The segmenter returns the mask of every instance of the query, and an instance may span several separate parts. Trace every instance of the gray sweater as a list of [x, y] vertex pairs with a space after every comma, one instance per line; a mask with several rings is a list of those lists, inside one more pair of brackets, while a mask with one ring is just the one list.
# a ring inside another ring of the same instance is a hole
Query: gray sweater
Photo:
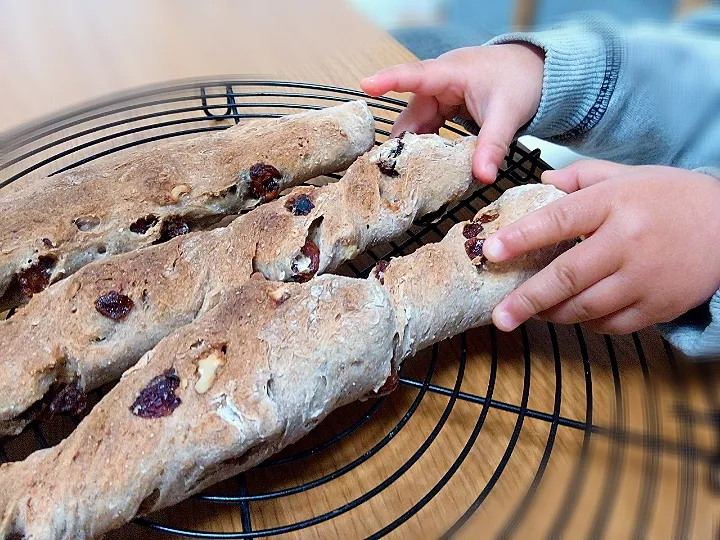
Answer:
[[[656, 26], [648, 24], [631, 28], [623, 28], [613, 21], [600, 15], [590, 15], [560, 24], [544, 31], [532, 33], [511, 33], [494, 38], [488, 44], [524, 41], [540, 46], [546, 53], [542, 99], [537, 114], [521, 134], [531, 135], [567, 146], [582, 154], [628, 164], [652, 164], [694, 169], [720, 178], [720, 23], [720, 10], [712, 10], [670, 25]], [[720, 357], [720, 290], [708, 302], [677, 320], [657, 326], [670, 343], [689, 356], [704, 358]]]

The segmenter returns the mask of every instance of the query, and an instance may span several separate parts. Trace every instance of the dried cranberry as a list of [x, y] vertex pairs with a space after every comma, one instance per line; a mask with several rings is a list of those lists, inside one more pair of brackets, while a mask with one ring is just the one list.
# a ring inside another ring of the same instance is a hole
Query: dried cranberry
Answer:
[[403, 131], [397, 138], [397, 144], [395, 148], [390, 152], [390, 156], [396, 158], [401, 154], [404, 148], [404, 143], [403, 138], [407, 132]]
[[292, 277], [293, 281], [301, 283], [307, 282], [315, 275], [319, 268], [320, 256], [320, 251], [318, 247], [314, 242], [307, 240], [300, 251], [303, 256], [309, 259], [310, 263], [307, 269], [300, 269], [298, 259], [293, 260], [291, 267], [294, 274]]
[[378, 161], [377, 165], [380, 171], [386, 176], [395, 177], [399, 176], [399, 174], [396, 170], [397, 160], [404, 148], [404, 142], [401, 138], [405, 135], [405, 131], [397, 138], [397, 142], [394, 148], [390, 151], [386, 157]]
[[290, 198], [284, 205], [286, 209], [296, 216], [304, 215], [303, 216], [308, 215], [315, 206], [307, 194], [301, 194], [296, 197]]
[[378, 167], [382, 174], [387, 175], [385, 176], [396, 177], [400, 175], [395, 169], [395, 162], [390, 162], [386, 160], [382, 160], [378, 162]]
[[55, 246], [53, 244], [52, 242], [49, 238], [44, 238], [43, 237], [42, 242], [45, 247], [51, 248]]
[[158, 217], [152, 214], [140, 218], [131, 224], [129, 228], [131, 232], [138, 234], [144, 234], [158, 223]]
[[467, 254], [470, 259], [474, 259], [478, 257], [483, 257], [483, 246], [484, 240], [476, 238], [469, 238], [465, 243], [465, 250]]
[[277, 197], [280, 191], [280, 186], [278, 182], [282, 177], [281, 173], [273, 166], [261, 163], [257, 163], [251, 167], [249, 172], [250, 180], [250, 192], [254, 198], [266, 200], [271, 200]]
[[190, 231], [190, 226], [181, 216], [172, 216], [163, 220], [159, 237], [155, 243], [162, 243], [170, 240], [175, 237], [188, 234]]
[[78, 415], [84, 411], [87, 406], [87, 398], [80, 388], [77, 381], [73, 383], [67, 384], [60, 389], [50, 403], [49, 410], [51, 415], [62, 414]]
[[499, 213], [495, 211], [490, 211], [480, 216], [479, 221], [482, 223], [487, 223], [491, 222], [495, 220], [499, 217]]
[[182, 403], [181, 399], [174, 394], [180, 384], [180, 378], [176, 373], [175, 368], [170, 368], [160, 375], [154, 377], [140, 393], [130, 408], [132, 414], [141, 418], [150, 419], [158, 418], [168, 416]]
[[473, 238], [477, 236], [483, 231], [483, 226], [479, 223], [469, 223], [464, 226], [463, 231], [463, 236], [466, 238]]
[[389, 266], [390, 262], [385, 260], [381, 260], [376, 264], [375, 271], [375, 275], [380, 283], [384, 285], [384, 276], [385, 272]]
[[42, 398], [17, 416], [20, 420], [39, 420], [43, 421], [50, 420], [54, 415], [61, 414], [78, 415], [82, 413], [87, 406], [87, 397], [82, 391], [79, 386], [79, 381], [75, 380], [74, 382], [67, 384], [53, 384]]
[[399, 375], [397, 371], [393, 365], [393, 367], [390, 375], [381, 387], [375, 391], [370, 392], [368, 397], [382, 397], [387, 395], [393, 392], [399, 385]]
[[21, 292], [24, 296], [29, 298], [45, 289], [49, 284], [53, 269], [57, 261], [56, 257], [49, 255], [43, 255], [38, 258], [38, 261], [35, 265], [20, 272], [17, 277]]
[[114, 320], [121, 320], [127, 317], [135, 305], [131, 298], [116, 291], [112, 290], [106, 294], [100, 296], [95, 303], [96, 310], [104, 316]]

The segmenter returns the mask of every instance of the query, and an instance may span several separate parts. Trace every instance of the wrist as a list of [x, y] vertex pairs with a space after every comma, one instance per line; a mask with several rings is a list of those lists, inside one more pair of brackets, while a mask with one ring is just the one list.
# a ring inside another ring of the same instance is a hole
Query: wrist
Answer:
[[[501, 80], [493, 82], [497, 85], [496, 97], [507, 103], [513, 113], [508, 121], [517, 123], [514, 127], [518, 130], [525, 126], [535, 117], [542, 98], [545, 63], [545, 51], [532, 43], [521, 41], [511, 41], [503, 44], [486, 46], [492, 53], [487, 58], [494, 69], [488, 69], [487, 73], [495, 73]], [[484, 81], [483, 78], [485, 71], [475, 71], [481, 85]]]
[[521, 41], [510, 42], [505, 46], [515, 48], [514, 53], [518, 58], [518, 63], [522, 70], [522, 74], [530, 83], [527, 89], [530, 93], [531, 104], [530, 107], [530, 113], [526, 121], [527, 124], [535, 117], [541, 102], [544, 77], [545, 63], [545, 51], [533, 43]]
[[507, 44], [520, 42], [530, 44], [543, 50], [545, 55], [541, 101], [536, 114], [523, 133], [563, 143], [580, 138], [597, 124], [604, 114], [614, 90], [619, 73], [622, 50], [621, 44], [614, 34], [610, 24], [602, 19], [587, 18], [570, 24], [539, 32], [513, 33], [496, 37], [485, 45]]

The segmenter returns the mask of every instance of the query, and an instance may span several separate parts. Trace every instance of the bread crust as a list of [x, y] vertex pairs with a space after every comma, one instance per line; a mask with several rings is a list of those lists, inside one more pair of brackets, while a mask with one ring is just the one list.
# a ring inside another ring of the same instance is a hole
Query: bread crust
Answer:
[[[273, 119], [262, 119], [238, 125], [224, 131], [105, 157], [54, 176], [24, 182], [0, 193], [0, 311], [25, 302], [28, 297], [95, 260], [144, 247], [189, 230], [206, 228], [224, 216], [252, 208], [274, 194], [274, 181], [279, 191], [320, 175], [343, 170], [374, 143], [374, 118], [364, 101], [356, 101], [334, 107]], [[262, 170], [254, 167], [259, 164], [275, 168]]]
[[[414, 254], [399, 258], [365, 280], [327, 275], [303, 284], [253, 280], [223, 296], [219, 304], [192, 323], [168, 336], [142, 358], [66, 440], [53, 448], [36, 452], [23, 462], [0, 466], [0, 534], [22, 534], [27, 540], [95, 538], [139, 515], [173, 504], [215, 483], [249, 468], [303, 436], [334, 409], [381, 389], [407, 357], [436, 341], [490, 321], [490, 313], [497, 302], [570, 245], [551, 246], [500, 266], [485, 263], [481, 256], [469, 257], [466, 245], [471, 238], [480, 238], [563, 195], [552, 186], [532, 185], [511, 189], [476, 217], [477, 223], [497, 214], [481, 231], [465, 222], [454, 226], [442, 242], [422, 247]], [[138, 414], [138, 402], [157, 377], [172, 372], [177, 376], [170, 414], [149, 419]], [[200, 362], [210, 358], [217, 367], [210, 384], [201, 383]]]
[[[226, 228], [179, 237], [168, 242], [89, 264], [75, 274], [37, 295], [8, 321], [0, 322], [0, 365], [5, 376], [0, 379], [0, 435], [17, 434], [40, 410], [38, 406], [60, 387], [73, 384], [82, 393], [114, 380], [167, 335], [211, 309], [224, 292], [242, 286], [255, 271], [272, 280], [289, 281], [331, 271], [371, 246], [392, 239], [409, 229], [415, 219], [461, 199], [478, 187], [470, 172], [475, 137], [449, 141], [436, 135], [406, 135], [401, 139], [390, 140], [358, 159], [339, 182], [318, 188], [306, 186], [296, 188], [288, 196], [263, 205], [237, 219]], [[115, 320], [97, 310], [98, 300], [113, 292], [124, 295], [133, 305], [126, 316]], [[302, 253], [309, 240], [318, 249], [317, 267], [306, 276], [299, 276], [308, 257]], [[383, 173], [379, 164], [385, 167], [388, 155], [393, 155], [394, 174]]]

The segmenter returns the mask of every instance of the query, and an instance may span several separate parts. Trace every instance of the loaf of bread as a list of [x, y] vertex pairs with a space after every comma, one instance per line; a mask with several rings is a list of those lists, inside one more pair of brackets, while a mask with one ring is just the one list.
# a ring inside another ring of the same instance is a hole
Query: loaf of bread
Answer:
[[492, 308], [517, 286], [547, 264], [568, 245], [550, 246], [505, 264], [489, 264], [481, 254], [484, 236], [563, 195], [551, 185], [529, 185], [510, 189], [471, 221], [454, 226], [441, 243], [424, 246], [413, 254], [379, 265], [367, 280], [325, 275], [301, 284], [250, 279], [243, 287], [222, 295], [218, 304], [193, 322], [168, 336], [126, 373], [66, 440], [53, 448], [34, 453], [26, 461], [0, 466], [0, 535], [17, 534], [28, 540], [95, 538], [135, 517], [170, 505], [253, 466], [307, 433], [334, 409], [360, 398], [386, 393], [396, 386], [399, 364], [424, 347], [475, 326], [490, 323]]
[[0, 379], [0, 435], [16, 434], [34, 417], [58, 411], [72, 412], [84, 406], [84, 392], [116, 379], [169, 333], [188, 323], [215, 305], [223, 292], [243, 285], [254, 271], [276, 281], [304, 281], [319, 273], [330, 271], [368, 247], [393, 238], [406, 231], [417, 217], [431, 213], [461, 198], [478, 186], [470, 173], [475, 137], [449, 141], [436, 135], [408, 135], [388, 141], [356, 161], [340, 181], [319, 188], [300, 186], [287, 196], [256, 208], [222, 229], [183, 236], [158, 245], [89, 264], [74, 275], [38, 294], [9, 320], [0, 323], [0, 368], [4, 374]]
[[274, 119], [263, 119], [241, 124], [224, 131], [105, 157], [51, 177], [21, 181], [21, 185], [0, 192], [0, 311], [25, 302], [28, 298], [92, 261], [157, 243], [193, 230], [206, 228], [224, 215], [237, 213], [277, 196], [281, 190], [320, 175], [343, 170], [373, 145], [375, 136], [373, 116], [364, 102], [357, 101], [325, 109]]

